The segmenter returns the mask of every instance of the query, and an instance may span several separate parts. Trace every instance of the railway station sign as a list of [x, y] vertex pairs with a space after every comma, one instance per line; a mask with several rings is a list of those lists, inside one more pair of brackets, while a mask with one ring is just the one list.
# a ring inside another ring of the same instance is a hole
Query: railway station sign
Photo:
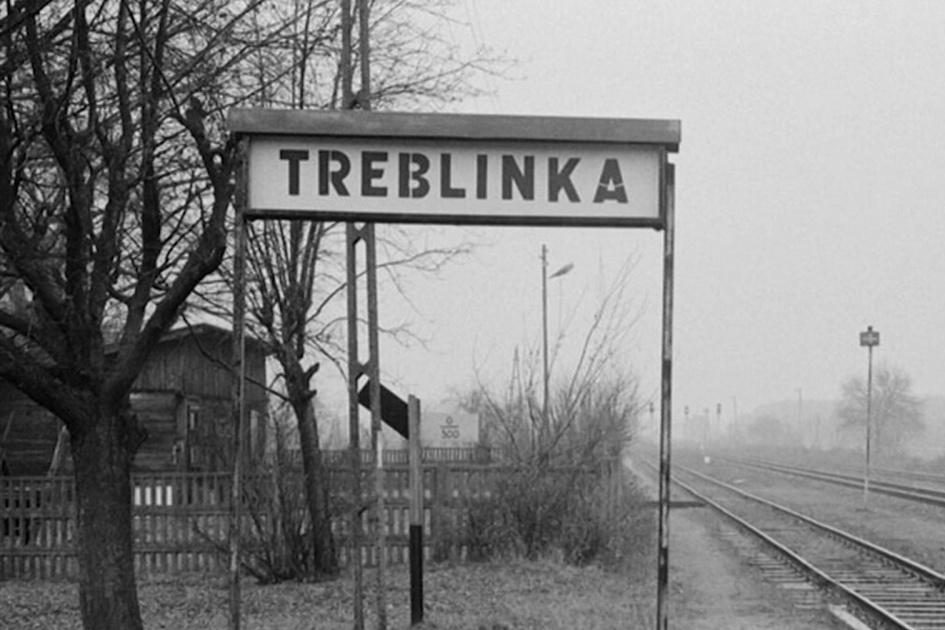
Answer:
[[678, 150], [679, 122], [662, 120], [424, 114], [237, 109], [230, 112], [229, 128], [248, 139], [246, 217], [301, 217], [374, 222], [533, 225], [643, 226], [661, 229], [664, 224], [667, 153]]
[[[646, 227], [663, 231], [663, 291], [657, 593], [656, 627], [667, 628], [668, 606], [672, 350], [675, 231], [675, 170], [667, 155], [678, 151], [681, 123], [677, 120], [431, 114], [253, 109], [234, 109], [230, 111], [227, 126], [239, 144], [243, 164], [237, 177], [237, 277], [243, 277], [247, 219], [299, 219], [345, 221], [348, 262], [349, 326], [357, 331], [355, 245], [363, 239], [368, 261], [374, 253], [374, 223], [440, 223], [445, 224]], [[386, 411], [383, 391], [372, 410], [407, 435], [410, 422], [417, 426], [410, 450], [419, 450], [419, 401], [410, 400], [407, 426], [403, 426], [403, 401], [388, 395]], [[440, 440], [463, 440], [463, 429], [458, 417], [448, 414], [429, 424], [440, 429]], [[352, 432], [357, 432], [357, 388], [350, 387]], [[243, 307], [234, 308], [234, 330], [244, 331]], [[349, 375], [362, 368], [356, 356], [349, 356]], [[369, 330], [377, 331], [376, 306], [369, 313]], [[378, 484], [383, 484], [382, 458], [376, 458]], [[368, 364], [376, 379], [379, 371], [376, 355]], [[423, 532], [411, 514], [411, 535]], [[383, 553], [383, 534], [378, 534], [379, 553]], [[235, 304], [245, 299], [241, 286]], [[420, 537], [412, 549], [423, 549]], [[235, 409], [241, 409], [240, 397], [236, 395]], [[368, 274], [374, 273], [374, 263], [368, 263]], [[384, 495], [377, 492], [379, 509]]]

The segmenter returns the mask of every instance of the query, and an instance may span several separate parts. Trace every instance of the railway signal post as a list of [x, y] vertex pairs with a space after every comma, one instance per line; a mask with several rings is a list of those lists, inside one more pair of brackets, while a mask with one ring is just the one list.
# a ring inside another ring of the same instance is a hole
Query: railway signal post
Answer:
[[860, 333], [860, 347], [868, 347], [868, 364], [867, 387], [866, 416], [866, 434], [863, 505], [865, 509], [868, 503], [870, 470], [871, 434], [871, 401], [872, 379], [872, 367], [873, 347], [878, 346], [880, 339], [878, 331], [874, 331], [872, 326], [868, 326], [867, 330]]

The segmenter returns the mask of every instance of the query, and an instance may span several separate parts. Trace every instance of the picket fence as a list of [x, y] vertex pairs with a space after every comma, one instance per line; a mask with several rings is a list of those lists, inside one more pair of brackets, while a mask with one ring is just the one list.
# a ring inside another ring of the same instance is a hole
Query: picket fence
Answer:
[[[133, 515], [135, 562], [139, 573], [225, 572], [231, 477], [226, 473], [134, 473], [133, 478]], [[74, 578], [78, 572], [75, 550], [74, 489], [71, 477], [0, 477], [0, 580], [16, 578]], [[496, 464], [475, 463], [460, 458], [424, 463], [424, 555], [429, 559], [465, 559], [470, 550], [459, 535], [470, 502], [490, 495], [499, 477], [510, 470]], [[407, 463], [385, 463], [385, 509], [382, 522], [387, 539], [387, 560], [391, 564], [408, 562], [409, 534], [409, 484]], [[349, 491], [353, 480], [350, 467], [328, 458], [327, 466], [332, 482], [334, 505], [350, 503]], [[350, 536], [351, 524], [347, 515], [336, 514], [332, 525], [342, 566], [351, 562]], [[361, 560], [367, 567], [377, 563], [377, 551], [370, 536], [369, 509], [363, 513]], [[260, 524], [260, 513], [245, 509], [242, 526], [245, 544], [250, 547]], [[364, 467], [362, 485], [362, 501], [369, 500], [373, 485], [371, 467]], [[246, 486], [254, 487], [251, 479]]]

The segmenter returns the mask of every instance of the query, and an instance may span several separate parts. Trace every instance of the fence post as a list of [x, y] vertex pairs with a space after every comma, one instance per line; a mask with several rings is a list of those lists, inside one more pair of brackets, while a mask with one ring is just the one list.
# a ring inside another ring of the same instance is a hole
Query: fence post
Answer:
[[447, 514], [449, 495], [449, 470], [445, 462], [440, 461], [436, 464], [435, 473], [435, 491], [433, 499], [433, 505], [432, 522], [434, 529], [433, 533], [435, 542], [433, 551], [434, 561], [440, 561], [448, 558], [450, 544], [449, 540], [451, 535], [449, 531]]

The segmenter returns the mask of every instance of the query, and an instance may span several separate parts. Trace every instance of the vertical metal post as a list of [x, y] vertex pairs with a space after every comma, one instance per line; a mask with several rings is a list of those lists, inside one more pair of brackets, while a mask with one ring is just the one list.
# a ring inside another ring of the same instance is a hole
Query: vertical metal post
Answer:
[[340, 52], [341, 70], [342, 96], [341, 109], [351, 109], [353, 104], [353, 97], [352, 78], [353, 70], [351, 66], [352, 48], [352, 27], [351, 0], [340, 0], [342, 47]]
[[370, 63], [370, 8], [371, 2], [367, 0], [357, 0], [358, 11], [359, 39], [360, 81], [360, 88], [358, 102], [362, 109], [366, 111], [371, 111], [371, 90]]
[[229, 630], [239, 630], [241, 621], [240, 617], [241, 603], [240, 566], [242, 523], [242, 486], [244, 455], [243, 423], [245, 400], [245, 304], [246, 227], [244, 214], [247, 201], [248, 163], [248, 141], [244, 137], [239, 144], [240, 163], [235, 198], [235, 248], [234, 261], [232, 361], [234, 365], [231, 392], [233, 432], [233, 461], [229, 531]]
[[713, 433], [714, 437], [714, 441], [721, 444], [723, 440], [722, 438], [723, 434], [721, 419], [722, 409], [722, 405], [719, 401], [716, 405], [716, 426]]
[[802, 388], [797, 388], [797, 420], [798, 434], [799, 432], [801, 446], [804, 446], [805, 442], [805, 431], [803, 419], [803, 395]]
[[702, 417], [705, 419], [702, 423], [702, 454], [705, 455], [705, 449], [709, 442], [709, 423], [711, 419], [709, 416], [709, 408], [707, 407], [702, 410]]
[[666, 164], [666, 202], [664, 236], [662, 351], [661, 413], [659, 459], [658, 560], [656, 630], [668, 630], [669, 532], [670, 485], [671, 479], [671, 457], [672, 359], [674, 249], [674, 191], [675, 173], [673, 164]]
[[410, 625], [422, 623], [424, 614], [423, 593], [423, 474], [420, 435], [421, 412], [420, 400], [411, 394], [408, 399], [408, 438], [409, 460], [410, 510], [409, 539], [410, 584]]
[[880, 339], [878, 331], [874, 331], [872, 326], [868, 326], [866, 331], [860, 333], [860, 346], [866, 346], [868, 350], [867, 404], [866, 415], [866, 447], [865, 458], [863, 506], [866, 510], [868, 503], [870, 473], [871, 433], [872, 363], [873, 351], [873, 347], [879, 344]]
[[353, 610], [355, 630], [364, 630], [363, 601], [362, 541], [362, 503], [360, 435], [358, 392], [358, 380], [363, 372], [358, 353], [357, 263], [356, 246], [362, 235], [352, 223], [346, 223], [346, 263], [347, 309], [348, 392], [349, 438], [349, 450], [352, 479], [351, 497], [352, 507], [350, 522], [350, 560], [352, 564], [354, 583]]
[[869, 486], [871, 471], [871, 411], [872, 367], [873, 345], [868, 345], [868, 367], [867, 390], [866, 438], [864, 489], [864, 507], [867, 507], [869, 490]]
[[378, 623], [378, 630], [386, 630], [387, 626], [385, 583], [386, 565], [387, 561], [386, 538], [385, 482], [383, 460], [383, 441], [381, 433], [381, 400], [379, 360], [379, 333], [377, 287], [377, 272], [375, 227], [373, 223], [369, 223], [364, 226], [366, 253], [368, 332], [370, 359], [368, 365], [368, 376], [370, 380], [371, 414], [371, 432], [374, 457], [375, 511], [373, 522], [377, 557], [376, 580], [376, 599]]
[[537, 455], [543, 433], [547, 430], [548, 419], [549, 377], [548, 354], [548, 333], [547, 310], [547, 247], [543, 244], [541, 250], [541, 268], [542, 282], [541, 286], [542, 312], [542, 351], [543, 369], [542, 373], [543, 385], [543, 389], [541, 425], [538, 435], [538, 439], [535, 440], [535, 452]]

